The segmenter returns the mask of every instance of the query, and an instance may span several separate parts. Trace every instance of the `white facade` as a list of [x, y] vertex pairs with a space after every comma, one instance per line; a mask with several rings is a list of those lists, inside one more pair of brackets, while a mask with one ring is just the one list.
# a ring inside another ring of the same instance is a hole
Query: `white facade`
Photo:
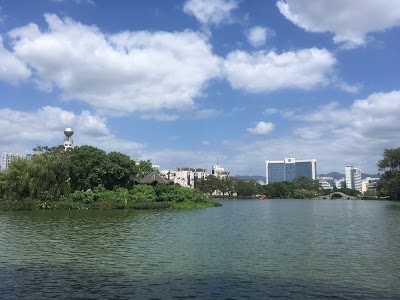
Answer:
[[17, 154], [15, 153], [7, 152], [3, 152], [2, 154], [1, 167], [1, 171], [7, 170], [11, 161], [16, 158], [20, 158], [23, 159], [25, 158], [24, 155]]
[[352, 165], [347, 165], [345, 168], [345, 173], [346, 187], [352, 189], [362, 192], [362, 184], [361, 173], [361, 169], [353, 167]]
[[187, 187], [194, 188], [194, 187], [196, 180], [201, 179], [199, 180], [204, 179], [207, 175], [204, 169], [196, 168], [198, 169], [190, 168], [179, 168], [176, 170], [161, 170], [160, 173], [163, 177], [169, 180], [173, 180], [174, 184], [179, 184], [184, 187]]
[[362, 181], [362, 193], [364, 193], [368, 190], [372, 190], [376, 191], [376, 187], [377, 183], [378, 182], [380, 178], [374, 178], [368, 177], [363, 180]]

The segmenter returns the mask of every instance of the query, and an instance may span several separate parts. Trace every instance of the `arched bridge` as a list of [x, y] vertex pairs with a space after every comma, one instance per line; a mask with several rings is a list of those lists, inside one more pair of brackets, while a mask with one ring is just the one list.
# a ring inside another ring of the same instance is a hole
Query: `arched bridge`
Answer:
[[352, 200], [357, 199], [357, 197], [348, 195], [344, 193], [340, 192], [335, 192], [331, 193], [328, 197], [331, 199], [337, 199]]

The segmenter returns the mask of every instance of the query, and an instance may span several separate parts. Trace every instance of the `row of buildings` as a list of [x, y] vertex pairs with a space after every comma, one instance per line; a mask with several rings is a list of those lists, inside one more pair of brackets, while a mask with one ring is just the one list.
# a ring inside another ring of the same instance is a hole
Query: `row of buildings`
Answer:
[[[327, 189], [332, 189], [335, 187], [339, 189], [344, 187], [356, 190], [363, 193], [371, 189], [376, 189], [376, 184], [379, 178], [369, 178], [362, 179], [361, 173], [361, 169], [355, 167], [351, 165], [346, 165], [344, 177], [338, 180], [331, 177], [317, 177], [317, 159], [298, 159], [291, 157], [278, 161], [266, 160], [266, 180], [265, 185], [276, 182], [291, 181], [299, 177], [303, 177], [314, 180], [318, 179], [322, 188]], [[206, 178], [209, 175], [213, 175], [220, 178], [229, 176], [230, 172], [225, 171], [218, 163], [212, 166], [211, 174], [206, 173], [206, 169], [200, 168], [178, 168], [175, 170], [160, 170], [159, 166], [155, 166], [163, 177], [181, 185], [182, 186], [194, 188], [194, 185], [197, 180]], [[17, 158], [30, 159], [32, 155], [24, 155], [8, 152], [4, 152], [2, 155], [0, 170], [6, 170], [13, 159]]]

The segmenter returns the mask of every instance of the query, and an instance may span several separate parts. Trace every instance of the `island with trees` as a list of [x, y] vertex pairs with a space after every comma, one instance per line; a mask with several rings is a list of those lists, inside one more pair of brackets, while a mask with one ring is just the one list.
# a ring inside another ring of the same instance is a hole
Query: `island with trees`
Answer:
[[219, 206], [218, 202], [210, 200], [199, 191], [177, 185], [160, 183], [152, 184], [141, 184], [137, 182], [154, 172], [151, 161], [134, 161], [127, 155], [117, 152], [108, 153], [95, 147], [87, 145], [64, 151], [62, 146], [50, 148], [45, 146], [39, 146], [34, 149], [35, 153], [31, 160], [17, 159], [12, 161], [8, 170], [0, 173], [0, 210], [67, 209], [86, 209], [90, 208], [105, 209], [121, 208], [142, 209], [197, 208]]

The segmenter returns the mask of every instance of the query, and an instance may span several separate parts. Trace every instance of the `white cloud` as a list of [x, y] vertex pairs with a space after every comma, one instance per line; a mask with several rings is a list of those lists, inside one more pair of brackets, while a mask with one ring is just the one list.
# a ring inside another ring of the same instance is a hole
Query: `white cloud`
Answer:
[[7, 129], [7, 134], [0, 135], [0, 151], [7, 151], [23, 153], [31, 153], [31, 149], [37, 145], [42, 145], [53, 146], [62, 144], [64, 136], [63, 132], [65, 128], [72, 127], [75, 133], [73, 134], [74, 145], [84, 145], [89, 144], [98, 147], [107, 151], [120, 151], [127, 154], [132, 154], [132, 151], [138, 151], [145, 146], [131, 141], [122, 140], [111, 134], [107, 126], [105, 118], [94, 115], [87, 111], [83, 111], [79, 114], [64, 110], [58, 107], [47, 106], [39, 109], [33, 112], [26, 112], [14, 110], [6, 108], [0, 109], [0, 126]]
[[198, 21], [204, 25], [218, 25], [222, 23], [228, 23], [232, 21], [232, 11], [238, 7], [238, 1], [232, 0], [188, 0], [184, 5], [184, 12], [191, 15], [195, 16]]
[[274, 108], [268, 108], [264, 110], [264, 114], [269, 115], [273, 115], [278, 113], [279, 111], [278, 109]]
[[255, 27], [250, 28], [249, 32], [248, 30], [247, 38], [250, 44], [254, 47], [260, 47], [264, 45], [265, 45], [267, 37], [267, 28], [259, 26], [255, 26]]
[[324, 85], [330, 82], [329, 74], [333, 72], [333, 67], [336, 63], [336, 59], [328, 50], [324, 49], [311, 48], [301, 50], [294, 52], [285, 52], [279, 55], [273, 51], [267, 52], [261, 51], [253, 53], [249, 53], [242, 51], [235, 51], [228, 54], [224, 64], [226, 78], [234, 89], [242, 89], [249, 92], [259, 92], [270, 91], [285, 88], [311, 89], [319, 85]]
[[278, 0], [277, 5], [281, 13], [289, 20], [298, 26], [310, 32], [332, 32], [334, 35], [334, 43], [345, 43], [348, 48], [365, 44], [367, 39], [367, 34], [371, 32], [382, 31], [392, 27], [400, 25], [400, 2], [391, 0], [365, 0], [361, 1], [357, 0], [337, 0], [333, 1], [319, 0], [310, 1], [308, 0]]
[[307, 122], [335, 125], [337, 130], [341, 133], [352, 134], [366, 140], [375, 139], [400, 139], [400, 122], [397, 121], [400, 114], [400, 91], [392, 91], [388, 93], [374, 93], [370, 95], [365, 99], [359, 99], [354, 101], [350, 108], [341, 108], [338, 102], [334, 102], [318, 107], [315, 111], [302, 114], [293, 114], [290, 118]]
[[6, 49], [4, 47], [2, 38], [0, 35], [0, 62], [1, 60], [0, 69], [0, 80], [2, 80], [10, 83], [15, 84], [26, 79], [30, 77], [31, 73], [27, 66], [17, 57]]
[[248, 128], [247, 131], [252, 134], [259, 135], [265, 135], [269, 134], [273, 130], [275, 126], [271, 122], [267, 122], [261, 121], [259, 122], [258, 122], [255, 128]]
[[57, 86], [62, 92], [65, 99], [83, 101], [108, 113], [126, 113], [138, 111], [146, 112], [164, 109], [187, 109], [193, 107], [195, 97], [201, 96], [204, 88], [210, 79], [220, 76], [220, 58], [212, 54], [211, 46], [201, 34], [190, 31], [178, 32], [123, 32], [111, 35], [104, 34], [97, 27], [87, 26], [68, 18], [62, 19], [52, 14], [45, 14], [49, 29], [41, 31], [35, 23], [10, 31], [9, 36], [13, 39], [15, 55], [31, 66], [41, 87]]

